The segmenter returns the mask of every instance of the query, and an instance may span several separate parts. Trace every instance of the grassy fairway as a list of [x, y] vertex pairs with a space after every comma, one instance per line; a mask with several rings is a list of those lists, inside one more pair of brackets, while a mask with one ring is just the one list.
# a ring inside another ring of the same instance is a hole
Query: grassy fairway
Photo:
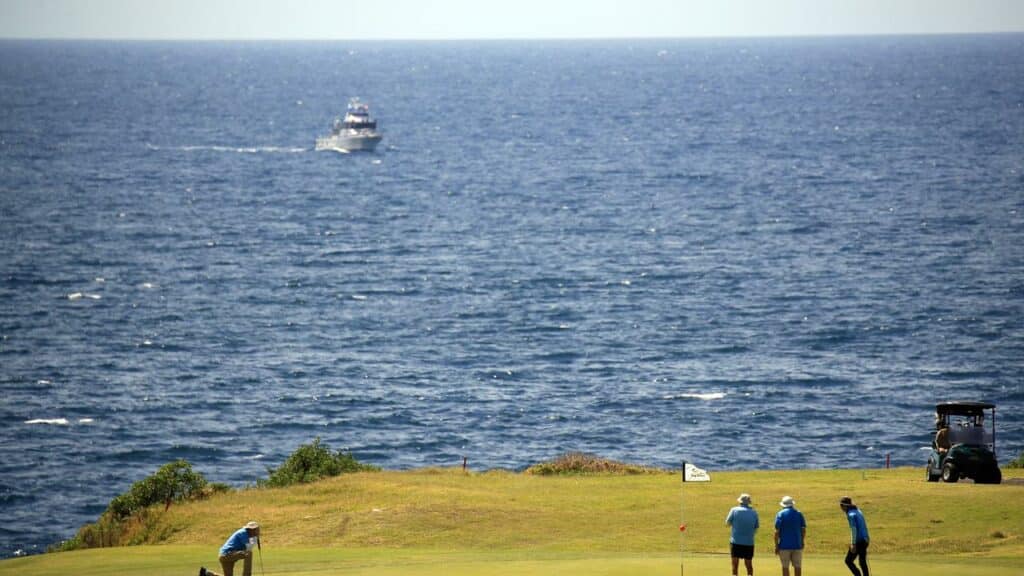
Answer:
[[[497, 576], [548, 576], [554, 574], [576, 574], [590, 576], [640, 576], [681, 573], [679, 555], [589, 555], [463, 552], [319, 549], [286, 549], [264, 552], [264, 574], [284, 576], [322, 576], [334, 574], [373, 576], [475, 576], [483, 574]], [[112, 550], [95, 550], [0, 561], [0, 574], [43, 576], [109, 576], [113, 574], [145, 574], [151, 576], [193, 576], [200, 564], [212, 565], [209, 547], [147, 546]], [[1019, 574], [1020, 558], [937, 558], [925, 560], [920, 558], [883, 556], [871, 558], [871, 567], [877, 573], [922, 576], [1007, 576]], [[727, 555], [688, 555], [684, 561], [685, 573], [694, 576], [706, 574], [729, 574], [729, 560]], [[805, 557], [804, 572], [818, 576], [845, 576], [849, 574], [839, 554], [829, 556], [817, 555]], [[761, 556], [755, 559], [755, 574], [779, 574], [779, 564], [775, 557]], [[253, 574], [262, 574], [258, 559]], [[240, 563], [235, 574], [241, 574]]]
[[[1024, 552], [1024, 472], [1008, 470], [1003, 486], [924, 483], [922, 469], [891, 470], [787, 471], [714, 473], [712, 483], [682, 485], [677, 474], [541, 477], [501, 472], [471, 474], [446, 469], [352, 474], [313, 484], [283, 489], [238, 491], [200, 502], [152, 511], [150, 522], [139, 525], [131, 537], [147, 546], [44, 555], [0, 562], [0, 574], [195, 574], [200, 564], [216, 567], [216, 549], [232, 531], [251, 518], [262, 522], [264, 572], [292, 576], [322, 574], [679, 574], [681, 544], [687, 574], [728, 574], [728, 531], [722, 520], [740, 492], [750, 492], [762, 520], [755, 566], [758, 573], [778, 573], [778, 562], [771, 554], [771, 523], [782, 495], [792, 495], [809, 521], [805, 573], [847, 575], [841, 556], [849, 531], [837, 504], [840, 495], [850, 495], [865, 510], [872, 536], [872, 566], [888, 574], [1017, 575]], [[677, 527], [682, 519], [689, 526], [682, 536]]]

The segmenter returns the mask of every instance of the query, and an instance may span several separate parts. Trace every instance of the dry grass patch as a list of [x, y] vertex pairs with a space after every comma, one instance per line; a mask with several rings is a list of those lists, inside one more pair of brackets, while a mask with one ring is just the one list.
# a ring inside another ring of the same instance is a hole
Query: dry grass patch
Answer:
[[671, 473], [665, 470], [620, 462], [581, 452], [568, 452], [552, 460], [536, 464], [526, 469], [523, 473], [542, 476], [584, 474], [614, 474], [623, 475], [656, 474]]

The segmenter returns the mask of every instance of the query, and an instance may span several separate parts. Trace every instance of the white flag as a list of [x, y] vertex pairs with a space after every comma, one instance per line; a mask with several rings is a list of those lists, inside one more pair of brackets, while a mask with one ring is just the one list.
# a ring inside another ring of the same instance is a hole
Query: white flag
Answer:
[[706, 470], [697, 467], [687, 462], [685, 465], [684, 477], [684, 481], [689, 482], [708, 482], [711, 480], [710, 476]]

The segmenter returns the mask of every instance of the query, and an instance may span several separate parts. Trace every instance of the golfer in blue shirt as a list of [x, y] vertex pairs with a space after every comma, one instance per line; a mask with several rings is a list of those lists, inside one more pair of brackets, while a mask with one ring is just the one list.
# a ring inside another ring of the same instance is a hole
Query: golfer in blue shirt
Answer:
[[[854, 576], [869, 576], [869, 572], [867, 560], [867, 550], [869, 543], [869, 536], [865, 518], [850, 497], [843, 497], [840, 501], [840, 506], [847, 518], [851, 532], [851, 543], [844, 561]], [[854, 563], [854, 560], [859, 558], [860, 571]]]
[[803, 514], [796, 509], [794, 499], [789, 496], [784, 496], [780, 503], [782, 509], [775, 517], [775, 551], [781, 562], [783, 576], [789, 576], [789, 566], [791, 562], [794, 568], [795, 576], [801, 576], [802, 570], [802, 554], [806, 533], [806, 524]]
[[[259, 539], [260, 529], [259, 524], [254, 521], [250, 522], [232, 534], [220, 549], [219, 561], [224, 571], [223, 576], [233, 576], [233, 570], [235, 563], [239, 560], [243, 560], [243, 576], [252, 576], [252, 548], [259, 545]], [[222, 576], [219, 574], [202, 566], [199, 571], [199, 576]]]
[[731, 527], [730, 543], [732, 575], [737, 576], [739, 559], [744, 559], [748, 576], [753, 576], [752, 560], [754, 553], [755, 533], [759, 526], [759, 520], [757, 512], [750, 506], [751, 498], [749, 494], [743, 493], [737, 499], [739, 505], [731, 508], [724, 522]]

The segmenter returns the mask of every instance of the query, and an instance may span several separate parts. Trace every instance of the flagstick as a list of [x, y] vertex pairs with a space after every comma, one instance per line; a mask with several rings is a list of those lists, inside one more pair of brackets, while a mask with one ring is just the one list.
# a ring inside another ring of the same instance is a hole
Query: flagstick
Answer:
[[682, 461], [680, 492], [680, 576], [685, 576], [684, 565], [684, 541], [686, 525], [685, 524], [685, 510], [684, 506], [685, 488], [685, 483], [686, 479], [685, 472], [686, 461]]

